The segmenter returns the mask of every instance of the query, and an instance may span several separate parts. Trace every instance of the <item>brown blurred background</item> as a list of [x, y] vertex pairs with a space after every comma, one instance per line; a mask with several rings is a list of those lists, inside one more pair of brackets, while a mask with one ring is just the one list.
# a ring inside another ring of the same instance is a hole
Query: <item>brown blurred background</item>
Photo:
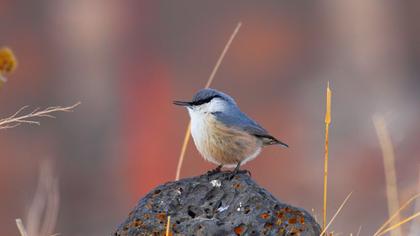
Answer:
[[[362, 235], [371, 235], [387, 218], [386, 190], [381, 153], [371, 117], [378, 112], [386, 117], [396, 152], [396, 168], [401, 202], [418, 192], [420, 125], [420, 3], [416, 1], [397, 1], [363, 0], [341, 1], [328, 0], [314, 1], [196, 1], [38, 0], [0, 0], [0, 46], [9, 46], [15, 51], [20, 66], [0, 92], [0, 117], [6, 117], [25, 105], [37, 106], [68, 105], [83, 101], [74, 113], [60, 114], [53, 120], [43, 119], [41, 127], [26, 125], [13, 129], [0, 131], [0, 230], [2, 235], [19, 235], [13, 219], [25, 216], [36, 188], [40, 162], [46, 159], [52, 161], [60, 186], [60, 210], [56, 231], [64, 235], [109, 235], [126, 216], [139, 198], [157, 185], [174, 179], [176, 166], [188, 118], [187, 112], [171, 104], [172, 99], [188, 99], [204, 85], [225, 43], [238, 21], [242, 21], [242, 27], [216, 76], [213, 86], [232, 95], [243, 110], [264, 126], [273, 134], [290, 145], [290, 149], [266, 148], [258, 158], [245, 166], [259, 183], [283, 201], [314, 211], [318, 219], [322, 218], [323, 143], [324, 135], [325, 89], [328, 79], [333, 90], [332, 124], [330, 134], [329, 217], [333, 214], [346, 195], [353, 190], [353, 196], [333, 225], [334, 230], [345, 235], [356, 232], [362, 224]], [[181, 177], [198, 175], [214, 167], [202, 159], [190, 142]]]

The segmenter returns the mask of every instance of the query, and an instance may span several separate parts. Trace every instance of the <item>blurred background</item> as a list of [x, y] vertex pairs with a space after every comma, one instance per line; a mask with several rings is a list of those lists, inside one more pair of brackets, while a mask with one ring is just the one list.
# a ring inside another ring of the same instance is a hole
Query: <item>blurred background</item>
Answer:
[[[276, 136], [290, 145], [289, 150], [268, 146], [256, 160], [243, 167], [252, 171], [252, 177], [282, 201], [302, 207], [315, 214], [320, 222], [322, 214], [325, 90], [328, 80], [333, 91], [330, 137], [329, 218], [348, 193], [354, 191], [348, 204], [333, 224], [334, 231], [346, 234], [355, 233], [362, 224], [362, 235], [371, 235], [388, 218], [384, 170], [381, 152], [371, 117], [376, 113], [382, 114], [386, 119], [395, 148], [396, 166], [400, 201], [405, 201], [419, 190], [420, 150], [418, 146], [420, 138], [420, 3], [416, 1], [355, 0], [351, 1], [267, 1], [258, 4], [254, 1], [193, 1], [41, 0], [37, 1], [15, 0], [0, 0], [0, 46], [10, 46], [17, 55], [19, 66], [0, 91], [0, 117], [7, 117], [23, 106], [41, 107], [82, 103], [73, 113], [59, 114], [55, 120], [42, 119], [41, 126], [24, 125], [17, 128], [0, 131], [0, 230], [2, 235], [19, 235], [13, 219], [25, 216], [35, 193], [41, 162], [49, 160], [59, 181], [60, 203], [56, 231], [62, 235], [109, 235], [122, 222], [139, 199], [155, 186], [174, 179], [178, 158], [189, 118], [185, 110], [172, 105], [173, 99], [190, 99], [197, 90], [203, 87], [220, 53], [238, 21], [244, 23], [214, 79], [212, 87], [228, 93], [235, 98], [242, 109]], [[180, 177], [199, 175], [214, 167], [200, 157], [194, 146], [190, 143]]]

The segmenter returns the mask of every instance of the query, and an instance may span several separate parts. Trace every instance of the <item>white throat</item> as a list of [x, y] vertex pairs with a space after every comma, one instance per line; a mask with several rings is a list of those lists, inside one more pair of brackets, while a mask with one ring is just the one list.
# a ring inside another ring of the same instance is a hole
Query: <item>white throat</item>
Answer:
[[[195, 144], [199, 150], [205, 150], [202, 146], [208, 138], [209, 130], [210, 123], [212, 118], [212, 112], [222, 112], [226, 110], [228, 105], [223, 99], [216, 98], [208, 103], [198, 106], [193, 107], [189, 107], [188, 110], [191, 120], [191, 134], [193, 138]], [[207, 154], [201, 153], [205, 156]]]

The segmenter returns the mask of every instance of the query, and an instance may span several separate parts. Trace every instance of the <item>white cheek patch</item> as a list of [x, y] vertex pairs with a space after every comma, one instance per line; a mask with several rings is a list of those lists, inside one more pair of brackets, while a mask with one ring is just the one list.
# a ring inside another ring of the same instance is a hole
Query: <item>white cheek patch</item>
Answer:
[[204, 104], [207, 106], [202, 110], [204, 110], [211, 113], [212, 112], [220, 112], [225, 110], [227, 106], [226, 101], [223, 100], [219, 98], [216, 98], [207, 104]]

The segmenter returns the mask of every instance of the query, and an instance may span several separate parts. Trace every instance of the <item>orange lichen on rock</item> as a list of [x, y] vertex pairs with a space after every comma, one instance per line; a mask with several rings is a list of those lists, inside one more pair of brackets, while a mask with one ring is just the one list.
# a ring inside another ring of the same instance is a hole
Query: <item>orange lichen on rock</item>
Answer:
[[277, 215], [278, 218], [283, 218], [284, 214], [282, 211], [277, 211], [276, 215]]
[[288, 221], [289, 224], [296, 224], [297, 223], [297, 219], [295, 218], [290, 218]]
[[269, 228], [270, 230], [273, 226], [274, 225], [270, 223], [266, 223], [264, 226], [264, 228]]
[[235, 235], [236, 233], [236, 235], [240, 235], [245, 232], [244, 231], [243, 225], [240, 225], [234, 228]]
[[[129, 225], [129, 235], [151, 235], [155, 232], [160, 232], [156, 235], [164, 236], [167, 229], [175, 235], [253, 235], [284, 235], [305, 236], [320, 235], [320, 227], [309, 213], [299, 208], [280, 202], [264, 189], [260, 187], [245, 173], [238, 173], [235, 180], [230, 172], [222, 172], [210, 175], [207, 174], [164, 184], [149, 192], [145, 198], [141, 199], [135, 208], [136, 213], [127, 218], [118, 228], [115, 232], [114, 236], [128, 236], [123, 227]], [[142, 225], [137, 227], [131, 223], [140, 218]], [[212, 182], [217, 181], [221, 183], [221, 187], [215, 187]], [[165, 216], [169, 219], [165, 225]], [[217, 219], [217, 221], [209, 220], [205, 219]], [[152, 206], [150, 210], [147, 206]]]
[[300, 222], [302, 225], [305, 224], [305, 221], [304, 217], [300, 217]]
[[142, 223], [140, 219], [135, 219], [134, 224], [135, 227], [138, 227], [142, 225]]
[[259, 216], [263, 219], [265, 219], [269, 218], [270, 214], [269, 216], [269, 213], [263, 213]]
[[129, 226], [131, 228], [132, 227], [136, 227], [136, 228], [141, 226], [142, 224], [142, 223], [139, 219], [135, 219], [137, 220], [132, 221]]
[[156, 216], [156, 218], [162, 221], [167, 219], [167, 217], [165, 213], [158, 213]]

